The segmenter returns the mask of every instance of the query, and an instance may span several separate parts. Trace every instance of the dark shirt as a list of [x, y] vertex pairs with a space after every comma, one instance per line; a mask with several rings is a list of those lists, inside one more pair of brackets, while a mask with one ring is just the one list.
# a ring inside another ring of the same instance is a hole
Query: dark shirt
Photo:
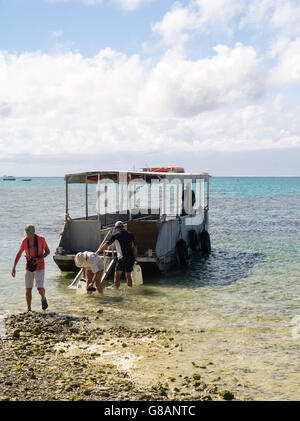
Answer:
[[124, 257], [134, 257], [133, 250], [133, 246], [137, 245], [136, 244], [133, 234], [124, 229], [121, 229], [118, 233], [113, 235], [108, 242], [109, 246], [113, 244], [116, 246], [117, 253], [118, 257], [118, 259], [122, 259]]

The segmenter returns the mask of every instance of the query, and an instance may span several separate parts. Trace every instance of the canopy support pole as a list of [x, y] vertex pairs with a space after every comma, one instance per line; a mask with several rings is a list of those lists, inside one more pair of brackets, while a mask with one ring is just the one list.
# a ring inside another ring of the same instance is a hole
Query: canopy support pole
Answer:
[[69, 208], [68, 203], [68, 180], [66, 177], [66, 203], [65, 214], [66, 218], [68, 214], [68, 206]]
[[97, 219], [99, 223], [100, 221], [100, 228], [101, 230], [101, 226], [100, 211], [100, 174], [98, 173], [97, 190]]
[[127, 185], [127, 189], [129, 204], [128, 209], [129, 207], [129, 220], [132, 220], [132, 202], [131, 185], [131, 174], [128, 174], [128, 178], [129, 178]]
[[88, 181], [87, 183], [88, 179], [86, 176], [85, 190], [85, 194], [86, 208], [86, 220], [88, 220]]

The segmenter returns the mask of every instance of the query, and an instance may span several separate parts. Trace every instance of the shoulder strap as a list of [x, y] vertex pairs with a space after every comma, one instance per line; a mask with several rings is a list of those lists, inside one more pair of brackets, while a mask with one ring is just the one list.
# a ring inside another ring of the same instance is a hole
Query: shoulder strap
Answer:
[[30, 251], [28, 250], [30, 250], [29, 246], [30, 248], [29, 242], [29, 238], [27, 238], [27, 260], [31, 259], [30, 258]]
[[38, 238], [36, 234], [35, 235], [34, 242], [34, 246], [36, 249], [37, 255], [36, 255], [38, 258]]
[[[37, 256], [38, 258], [38, 238], [36, 234], [34, 236], [34, 248], [36, 248], [37, 250]], [[30, 249], [29, 238], [27, 238], [27, 246], [28, 254], [27, 258], [29, 261], [30, 257], [30, 251], [29, 251]]]

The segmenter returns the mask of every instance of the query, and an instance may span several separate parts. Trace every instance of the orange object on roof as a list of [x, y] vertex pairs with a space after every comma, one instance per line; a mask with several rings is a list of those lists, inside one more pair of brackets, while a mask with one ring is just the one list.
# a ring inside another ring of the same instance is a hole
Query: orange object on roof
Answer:
[[184, 168], [182, 167], [159, 167], [157, 168], [147, 168], [147, 171], [152, 172], [171, 172], [180, 173], [184, 173]]

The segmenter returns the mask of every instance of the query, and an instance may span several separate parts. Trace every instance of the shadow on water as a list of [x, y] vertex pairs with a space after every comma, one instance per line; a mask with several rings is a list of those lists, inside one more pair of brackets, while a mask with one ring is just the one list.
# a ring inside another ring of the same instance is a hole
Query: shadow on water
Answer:
[[190, 287], [194, 288], [212, 286], [225, 286], [233, 283], [240, 279], [246, 278], [251, 270], [258, 264], [264, 261], [266, 256], [262, 253], [250, 253], [234, 251], [229, 251], [221, 249], [213, 249], [211, 254], [205, 257], [194, 255], [191, 258], [188, 267], [184, 269], [178, 269], [163, 275], [159, 279], [160, 286]]

